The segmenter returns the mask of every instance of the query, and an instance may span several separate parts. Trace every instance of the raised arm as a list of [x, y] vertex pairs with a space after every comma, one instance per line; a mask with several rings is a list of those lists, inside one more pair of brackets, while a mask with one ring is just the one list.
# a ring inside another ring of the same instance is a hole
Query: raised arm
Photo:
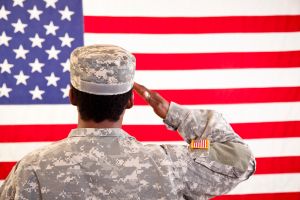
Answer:
[[[166, 100], [157, 93], [153, 92], [141, 85], [135, 84], [135, 89], [153, 108], [155, 113], [163, 119], [168, 128], [178, 131], [188, 145], [162, 145], [167, 155], [171, 160], [176, 171], [174, 173], [181, 186], [183, 194], [187, 197], [196, 198], [202, 195], [209, 197], [220, 195], [228, 192], [236, 186], [240, 182], [249, 178], [255, 172], [255, 159], [248, 147], [240, 137], [235, 133], [231, 127], [225, 120], [220, 113], [210, 110], [191, 110], [184, 107], [173, 102], [169, 104]], [[192, 140], [196, 142], [202, 140], [210, 144], [204, 147], [200, 144], [200, 149], [192, 148], [188, 147]]]

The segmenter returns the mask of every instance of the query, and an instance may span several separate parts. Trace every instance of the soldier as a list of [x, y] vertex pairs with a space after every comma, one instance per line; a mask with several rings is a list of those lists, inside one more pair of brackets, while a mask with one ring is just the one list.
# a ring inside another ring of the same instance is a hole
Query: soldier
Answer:
[[[135, 69], [135, 57], [127, 51], [119, 47], [110, 45], [94, 45], [75, 49], [71, 55], [71, 81], [70, 102], [77, 107], [79, 115], [78, 120], [78, 128], [72, 130], [67, 138], [35, 151], [26, 156], [16, 164], [3, 184], [0, 189], [0, 199], [135, 199], [206, 199], [229, 192], [233, 188], [242, 181], [247, 179], [255, 172], [255, 160], [249, 148], [224, 119], [220, 113], [210, 110], [190, 110], [173, 102], [169, 103], [160, 95], [133, 81]], [[157, 115], [162, 118], [167, 127], [178, 131], [182, 138], [186, 141], [186, 145], [158, 145], [150, 144], [144, 145], [121, 129], [123, 117], [126, 109], [133, 107], [133, 88], [143, 98], [147, 101]]]

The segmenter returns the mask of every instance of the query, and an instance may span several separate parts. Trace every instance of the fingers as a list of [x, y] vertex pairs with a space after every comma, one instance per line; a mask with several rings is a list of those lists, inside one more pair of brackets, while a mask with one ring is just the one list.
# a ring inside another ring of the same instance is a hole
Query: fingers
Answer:
[[134, 89], [149, 105], [153, 108], [155, 113], [159, 116], [164, 119], [166, 116], [169, 106], [169, 102], [160, 95], [159, 93], [151, 91], [144, 86], [137, 83], [134, 83]]
[[151, 97], [151, 91], [144, 86], [137, 83], [134, 83], [134, 90], [143, 98], [144, 98], [148, 103]]

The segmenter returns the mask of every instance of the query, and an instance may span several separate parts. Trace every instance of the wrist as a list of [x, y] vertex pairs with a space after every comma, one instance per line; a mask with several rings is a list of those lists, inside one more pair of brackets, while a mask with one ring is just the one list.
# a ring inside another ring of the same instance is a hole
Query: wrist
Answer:
[[189, 110], [178, 104], [173, 102], [171, 102], [169, 106], [169, 108], [165, 118], [164, 117], [163, 121], [167, 127], [169, 129], [173, 130], [177, 130], [183, 120], [185, 119], [189, 112]]

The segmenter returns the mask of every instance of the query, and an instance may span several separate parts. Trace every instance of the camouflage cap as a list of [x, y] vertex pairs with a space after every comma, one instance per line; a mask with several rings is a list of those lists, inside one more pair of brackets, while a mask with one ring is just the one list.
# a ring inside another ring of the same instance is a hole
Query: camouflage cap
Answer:
[[71, 84], [77, 89], [83, 92], [99, 95], [110, 95], [126, 93], [133, 87], [136, 62], [135, 57], [131, 53], [124, 49], [120, 47], [112, 45], [93, 45], [91, 46], [86, 46], [77, 48], [71, 53], [70, 60], [70, 64]]

